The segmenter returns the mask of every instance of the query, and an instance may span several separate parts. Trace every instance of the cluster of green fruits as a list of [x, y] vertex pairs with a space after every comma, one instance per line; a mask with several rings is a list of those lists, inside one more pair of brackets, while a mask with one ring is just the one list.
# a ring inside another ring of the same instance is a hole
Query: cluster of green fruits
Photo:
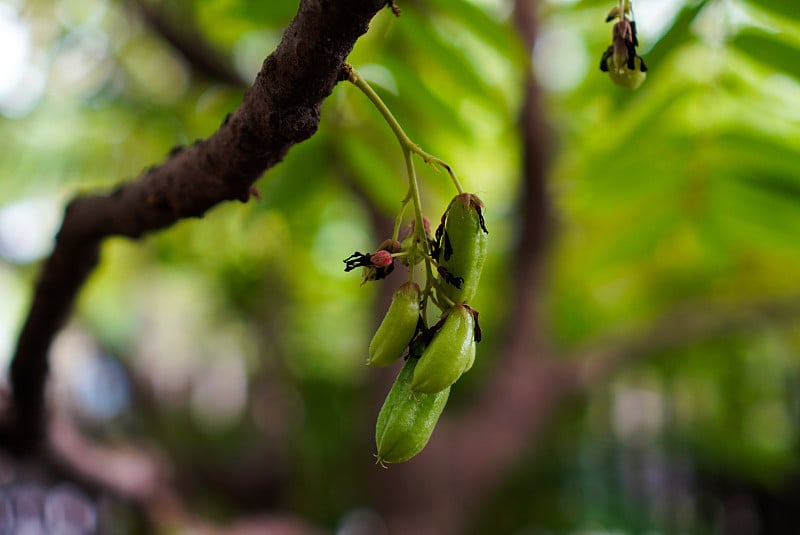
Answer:
[[[482, 201], [474, 194], [462, 193], [454, 197], [448, 206], [434, 235], [426, 227], [424, 234], [415, 232], [413, 224], [408, 237], [400, 243], [387, 240], [376, 253], [368, 254], [357, 253], [346, 260], [348, 270], [360, 265], [365, 268], [365, 281], [385, 277], [396, 258], [408, 266], [411, 274], [417, 263], [424, 261], [430, 265], [428, 282], [423, 290], [413, 279], [401, 285], [395, 292], [391, 303], [369, 346], [368, 365], [387, 366], [406, 356], [405, 361], [378, 415], [376, 427], [377, 460], [380, 464], [402, 462], [418, 454], [427, 443], [448, 399], [450, 388], [473, 365], [477, 343], [481, 337], [477, 311], [469, 305], [475, 294], [486, 257], [488, 232], [485, 225]], [[429, 299], [443, 311], [434, 326], [426, 327], [426, 304]]]

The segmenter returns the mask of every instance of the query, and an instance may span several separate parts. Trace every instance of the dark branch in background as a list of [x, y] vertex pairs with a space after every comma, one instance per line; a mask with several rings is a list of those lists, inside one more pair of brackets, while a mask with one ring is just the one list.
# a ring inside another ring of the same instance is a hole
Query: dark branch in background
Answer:
[[12, 412], [0, 437], [10, 450], [18, 454], [32, 454], [41, 443], [44, 417], [44, 389], [48, 368], [47, 354], [53, 337], [67, 318], [77, 293], [99, 260], [100, 244], [105, 237], [115, 235], [137, 238], [147, 232], [165, 228], [182, 219], [201, 216], [214, 205], [227, 200], [247, 201], [253, 192], [253, 184], [262, 173], [282, 160], [289, 148], [315, 134], [320, 118], [320, 106], [338, 81], [342, 65], [358, 37], [365, 33], [373, 16], [387, 4], [386, 0], [302, 0], [295, 18], [289, 26], [276, 50], [265, 61], [253, 85], [246, 93], [242, 105], [224, 120], [218, 131], [209, 138], [188, 147], [174, 149], [167, 160], [137, 180], [123, 185], [110, 194], [76, 198], [68, 205], [52, 256], [44, 264], [12, 362], [10, 375], [14, 398]]
[[183, 499], [172, 479], [173, 468], [166, 459], [141, 444], [136, 444], [120, 447], [112, 447], [94, 442], [82, 434], [78, 428], [64, 416], [56, 414], [49, 420], [48, 439], [48, 460], [69, 479], [80, 483], [82, 488], [111, 495], [139, 508], [153, 531], [166, 531], [186, 532], [204, 535], [214, 535], [278, 533], [288, 535], [319, 535], [323, 533], [300, 519], [287, 514], [273, 513], [238, 518], [234, 521], [225, 525], [213, 524], [193, 514]]
[[210, 44], [205, 37], [190, 20], [186, 20], [185, 13], [171, 13], [166, 10], [163, 5], [153, 5], [149, 0], [129, 0], [129, 4], [140, 13], [143, 19], [151, 29], [167, 42], [172, 48], [184, 58], [194, 71], [214, 81], [237, 87], [246, 87], [249, 83], [232, 67], [232, 62]]

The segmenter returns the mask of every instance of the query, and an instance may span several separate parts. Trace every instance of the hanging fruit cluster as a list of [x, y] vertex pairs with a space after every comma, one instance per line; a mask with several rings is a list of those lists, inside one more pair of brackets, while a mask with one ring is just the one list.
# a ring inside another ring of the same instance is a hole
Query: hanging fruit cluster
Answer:
[[[407, 267], [410, 279], [399, 286], [394, 293], [391, 303], [369, 346], [368, 365], [389, 366], [405, 356], [405, 362], [379, 414], [376, 427], [377, 458], [380, 464], [406, 461], [421, 451], [429, 439], [449, 396], [450, 388], [474, 363], [477, 342], [482, 338], [477, 313], [469, 304], [474, 297], [486, 257], [488, 233], [483, 215], [484, 204], [475, 194], [461, 193], [454, 197], [447, 208], [435, 233], [431, 236], [427, 219], [423, 219], [423, 233], [418, 233], [415, 221], [409, 225], [406, 238], [401, 242], [393, 239], [387, 240], [373, 253], [355, 253], [345, 260], [346, 272], [361, 266], [364, 270], [363, 281], [385, 278], [397, 262]], [[413, 280], [416, 265], [425, 262], [426, 283], [423, 289]], [[429, 302], [440, 310], [438, 321], [429, 328], [427, 318], [431, 313]]]
[[[405, 361], [379, 413], [376, 424], [376, 456], [379, 464], [403, 462], [418, 454], [426, 445], [447, 402], [451, 386], [472, 367], [481, 336], [477, 311], [470, 306], [475, 295], [486, 257], [488, 233], [484, 217], [484, 204], [476, 195], [464, 192], [450, 166], [423, 151], [409, 140], [385, 105], [366, 82], [348, 65], [345, 78], [361, 89], [375, 105], [395, 132], [404, 154], [409, 176], [409, 189], [396, 220], [393, 236], [382, 243], [375, 252], [357, 252], [344, 260], [346, 272], [363, 267], [362, 282], [385, 279], [400, 264], [407, 269], [408, 279], [395, 290], [391, 304], [370, 343], [367, 365], [388, 366], [404, 357]], [[431, 233], [429, 221], [423, 215], [412, 154], [420, 156], [425, 163], [444, 168], [450, 176], [458, 193], [448, 205], [435, 232]], [[411, 204], [415, 213], [403, 236], [399, 236], [405, 210]]]
[[628, 89], [636, 89], [642, 84], [646, 77], [647, 67], [642, 57], [638, 55], [636, 49], [638, 42], [636, 24], [633, 18], [632, 6], [629, 0], [620, 0], [619, 5], [614, 7], [607, 16], [606, 22], [619, 19], [613, 26], [612, 37], [612, 43], [603, 54], [600, 63], [600, 70], [608, 73], [613, 82]]
[[[452, 169], [447, 163], [427, 153], [410, 140], [390, 111], [368, 83], [348, 64], [341, 77], [360, 89], [372, 102], [392, 129], [403, 152], [408, 173], [408, 189], [396, 219], [392, 236], [379, 245], [377, 251], [368, 253], [355, 252], [344, 260], [346, 272], [363, 267], [362, 283], [386, 278], [400, 263], [408, 269], [408, 279], [395, 290], [391, 304], [370, 343], [367, 365], [388, 366], [404, 357], [405, 362], [381, 408], [375, 427], [376, 456], [380, 465], [406, 461], [420, 452], [428, 442], [450, 394], [450, 386], [470, 369], [475, 359], [475, 344], [481, 340], [481, 330], [478, 324], [478, 312], [469, 304], [475, 296], [485, 260], [488, 230], [483, 216], [484, 204], [476, 195], [465, 192]], [[423, 215], [413, 158], [414, 154], [435, 168], [447, 171], [458, 193], [447, 207], [435, 232], [431, 234], [430, 221]], [[413, 207], [414, 215], [402, 237], [399, 231], [408, 205]]]

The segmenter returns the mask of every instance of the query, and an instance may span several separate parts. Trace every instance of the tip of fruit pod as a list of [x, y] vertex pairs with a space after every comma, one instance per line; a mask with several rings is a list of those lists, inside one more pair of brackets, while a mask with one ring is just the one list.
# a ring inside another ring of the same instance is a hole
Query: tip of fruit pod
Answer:
[[457, 309], [463, 309], [463, 313], [471, 315], [474, 323], [473, 334], [473, 340], [477, 343], [482, 341], [482, 331], [479, 322], [479, 311], [468, 304], [464, 303], [457, 303], [447, 310], [440, 320], [432, 329], [433, 330], [438, 329], [443, 323], [446, 316], [452, 313]]
[[483, 212], [485, 208], [485, 204], [476, 194], [470, 193], [463, 193], [456, 196], [451, 202], [451, 204], [457, 201], [457, 200], [463, 203], [464, 207], [473, 208], [479, 216], [479, 223], [484, 233], [488, 234], [488, 230], [485, 223]]
[[397, 288], [396, 293], [408, 293], [412, 295], [419, 296], [420, 292], [420, 288], [418, 284], [414, 281], [407, 281], [402, 284]]
[[613, 83], [626, 89], [633, 90], [637, 90], [642, 85], [646, 78], [646, 72], [635, 70], [630, 70], [626, 68], [623, 68], [617, 71], [609, 71], [609, 75]]
[[477, 195], [473, 193], [469, 193], [465, 192], [457, 195], [451, 200], [451, 204], [456, 202], [460, 202], [467, 206], [471, 205], [482, 209], [485, 206], [483, 202]]

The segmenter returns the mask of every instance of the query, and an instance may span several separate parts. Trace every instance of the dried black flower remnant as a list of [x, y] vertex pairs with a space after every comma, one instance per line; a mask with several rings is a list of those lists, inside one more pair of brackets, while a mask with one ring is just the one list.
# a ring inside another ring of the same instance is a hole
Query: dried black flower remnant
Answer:
[[343, 261], [346, 265], [345, 272], [348, 272], [358, 267], [364, 267], [364, 274], [362, 278], [362, 284], [368, 281], [385, 279], [394, 269], [395, 265], [395, 261], [392, 255], [400, 250], [400, 245], [397, 241], [387, 240], [382, 243], [377, 251], [368, 253], [355, 252]]

